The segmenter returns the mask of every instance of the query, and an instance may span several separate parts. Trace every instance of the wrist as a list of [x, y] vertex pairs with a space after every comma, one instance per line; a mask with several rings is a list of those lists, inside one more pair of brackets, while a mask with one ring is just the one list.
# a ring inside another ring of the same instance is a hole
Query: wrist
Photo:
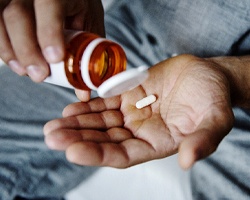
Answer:
[[206, 59], [211, 62], [212, 62], [219, 67], [219, 68], [224, 74], [228, 80], [230, 87], [230, 93], [231, 98], [232, 106], [238, 106], [248, 108], [250, 108], [250, 56], [241, 56], [237, 57], [235, 56], [229, 57], [231, 56], [225, 57], [214, 57]]

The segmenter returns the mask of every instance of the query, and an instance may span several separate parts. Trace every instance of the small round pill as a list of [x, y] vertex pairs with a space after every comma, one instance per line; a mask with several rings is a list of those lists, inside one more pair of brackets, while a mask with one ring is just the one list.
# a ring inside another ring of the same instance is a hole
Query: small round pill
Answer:
[[154, 95], [150, 95], [136, 102], [136, 108], [139, 109], [143, 108], [155, 102], [156, 100], [156, 96]]

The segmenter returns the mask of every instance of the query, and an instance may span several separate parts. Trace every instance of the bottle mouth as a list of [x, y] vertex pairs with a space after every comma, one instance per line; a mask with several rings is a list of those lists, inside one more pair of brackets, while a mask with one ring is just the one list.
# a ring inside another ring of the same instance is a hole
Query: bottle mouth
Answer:
[[126, 70], [126, 56], [122, 48], [118, 45], [106, 39], [102, 38], [97, 38], [90, 43], [85, 50], [82, 56], [81, 63], [81, 72], [83, 80], [88, 87], [93, 90], [97, 90], [100, 85], [105, 81], [111, 77], [121, 72]]
[[89, 43], [89, 44], [86, 48], [82, 56], [81, 63], [80, 62], [81, 72], [82, 76], [85, 83], [89, 88], [93, 90], [97, 90], [98, 87], [94, 85], [90, 77], [89, 70], [89, 65], [91, 57], [92, 54], [94, 50], [98, 45], [106, 40], [107, 39], [102, 38], [98, 38]]

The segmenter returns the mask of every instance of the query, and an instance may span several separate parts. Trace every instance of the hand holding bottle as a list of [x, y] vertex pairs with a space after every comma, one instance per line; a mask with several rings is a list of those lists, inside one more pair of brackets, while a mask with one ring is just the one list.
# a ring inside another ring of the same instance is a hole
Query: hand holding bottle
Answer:
[[11, 67], [11, 69], [20, 75], [29, 75], [32, 80], [36, 82], [42, 82], [49, 74], [49, 68], [47, 63], [55, 63], [61, 61], [64, 57], [64, 39], [63, 30], [64, 28], [77, 30], [84, 30], [96, 33], [102, 36], [104, 36], [103, 8], [102, 7], [101, 0], [74, 0], [70, 1], [64, 0], [59, 1], [55, 0], [33, 0], [29, 1], [25, 0], [0, 0], [0, 10], [1, 14], [0, 21], [0, 58]]

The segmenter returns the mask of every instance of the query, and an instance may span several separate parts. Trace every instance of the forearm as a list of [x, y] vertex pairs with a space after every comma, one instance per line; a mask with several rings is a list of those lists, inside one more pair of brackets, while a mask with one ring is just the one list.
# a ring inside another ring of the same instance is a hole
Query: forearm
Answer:
[[250, 56], [240, 56], [238, 57], [235, 56], [231, 57], [219, 57], [209, 58], [208, 60], [213, 62], [219, 65], [229, 81], [230, 87], [232, 105], [234, 106], [238, 106], [246, 108], [250, 108]]

